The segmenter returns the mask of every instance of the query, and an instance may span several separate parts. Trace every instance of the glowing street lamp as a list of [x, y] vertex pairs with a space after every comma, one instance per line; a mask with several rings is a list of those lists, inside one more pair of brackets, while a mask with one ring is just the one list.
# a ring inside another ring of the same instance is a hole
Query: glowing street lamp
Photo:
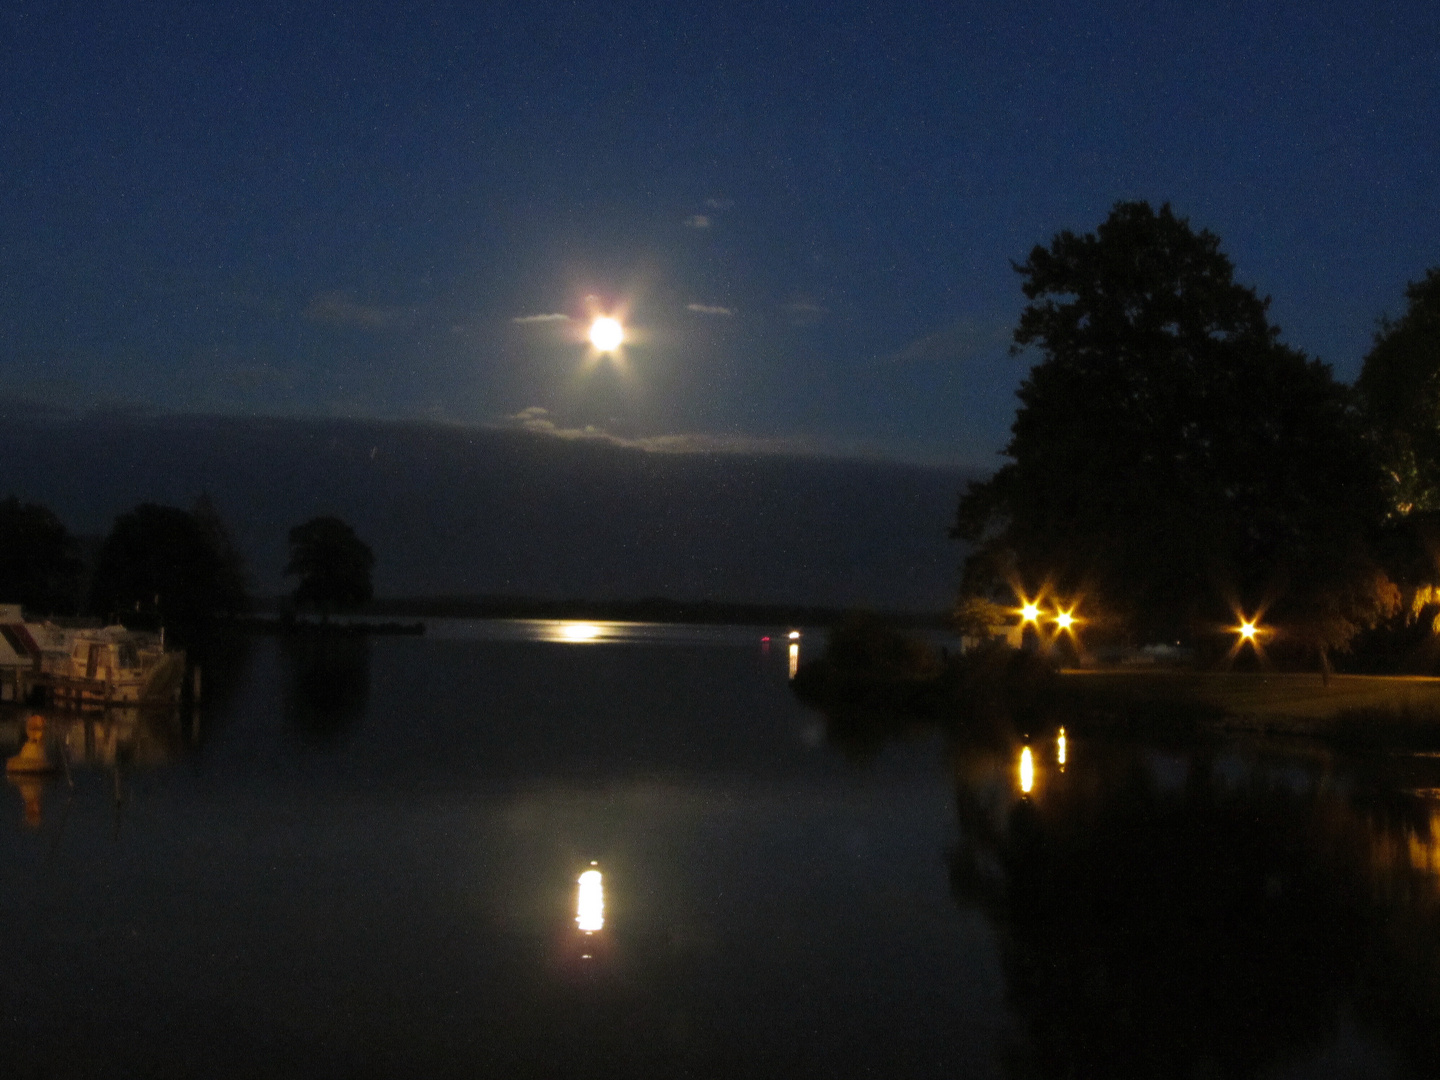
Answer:
[[1268, 634], [1268, 629], [1260, 625], [1260, 616], [1248, 618], [1238, 613], [1239, 625], [1232, 627], [1231, 631], [1237, 635], [1235, 646], [1236, 651], [1247, 643], [1257, 650], [1260, 646], [1260, 640]]
[[1055, 622], [1058, 628], [1065, 631], [1070, 631], [1076, 621], [1071, 612], [1063, 611], [1059, 611], [1055, 617]]
[[1038, 623], [1040, 616], [1040, 609], [1037, 603], [1026, 601], [1022, 606], [1020, 610], [1022, 622], [1027, 623]]

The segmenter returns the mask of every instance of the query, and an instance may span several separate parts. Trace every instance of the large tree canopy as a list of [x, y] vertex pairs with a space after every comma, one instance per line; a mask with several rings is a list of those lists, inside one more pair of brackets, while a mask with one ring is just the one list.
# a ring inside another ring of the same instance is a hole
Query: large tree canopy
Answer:
[[145, 503], [118, 517], [100, 552], [91, 589], [91, 609], [104, 616], [129, 611], [157, 612], [166, 622], [182, 628], [197, 626], [216, 615], [242, 611], [248, 600], [243, 568], [214, 510], [202, 496], [194, 513], [179, 508]]
[[52, 511], [41, 505], [24, 503], [13, 496], [0, 501], [0, 602], [21, 604], [31, 612], [45, 614], [72, 613], [76, 607], [82, 565], [73, 552], [74, 544], [66, 529]]
[[1440, 266], [1428, 270], [1423, 279], [1407, 286], [1408, 311], [1398, 320], [1382, 319], [1372, 348], [1366, 357], [1356, 387], [1386, 474], [1392, 514], [1401, 518], [1415, 511], [1440, 511]]
[[289, 532], [290, 560], [284, 572], [288, 576], [298, 576], [300, 580], [292, 596], [298, 606], [313, 606], [327, 614], [331, 611], [357, 607], [369, 601], [373, 593], [371, 574], [375, 560], [372, 551], [355, 533], [352, 527], [337, 517], [321, 516], [293, 528]]
[[1062, 232], [1017, 267], [1028, 303], [1015, 330], [1013, 353], [1035, 346], [1042, 356], [1022, 385], [1006, 463], [990, 480], [972, 485], [960, 503], [954, 535], [976, 543], [965, 574], [969, 591], [983, 594], [1002, 579], [1031, 592], [1046, 586], [1119, 618], [1143, 640], [1175, 639], [1229, 617], [1236, 606], [1274, 605], [1273, 614], [1324, 648], [1342, 647], [1356, 630], [1392, 603], [1392, 591], [1369, 559], [1365, 532], [1380, 513], [1378, 478], [1346, 389], [1332, 379], [1329, 368], [1280, 343], [1266, 315], [1268, 302], [1237, 282], [1215, 234], [1194, 231], [1167, 206], [1120, 202], [1093, 235]]

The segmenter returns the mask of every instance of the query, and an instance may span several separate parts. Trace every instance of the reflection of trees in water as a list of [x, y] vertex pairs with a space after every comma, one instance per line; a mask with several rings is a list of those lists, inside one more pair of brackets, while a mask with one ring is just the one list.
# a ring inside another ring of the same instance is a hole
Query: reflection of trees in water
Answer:
[[62, 714], [49, 722], [68, 761], [77, 766], [153, 767], [169, 764], [181, 759], [194, 750], [192, 717], [186, 710], [175, 708], [131, 708], [110, 708], [102, 713], [78, 716]]
[[362, 717], [367, 707], [370, 687], [370, 640], [365, 636], [338, 634], [312, 634], [282, 638], [282, 654], [287, 673], [285, 705], [287, 717], [297, 730], [310, 741], [326, 743], [338, 740]]
[[[1440, 765], [1412, 759], [1311, 756], [1183, 741], [1162, 752], [1139, 741], [1072, 743], [1068, 770], [1058, 769], [1052, 728], [1032, 745], [1038, 772], [1031, 797], [1021, 798], [1016, 777], [1021, 732], [1041, 736], [1035, 712], [1010, 713], [1002, 697], [993, 710], [944, 724], [951, 735], [959, 840], [951, 859], [952, 888], [959, 903], [980, 907], [997, 931], [1009, 1005], [1018, 1024], [1005, 1061], [1016, 1077], [1202, 1076], [1253, 1077], [1310, 1061], [1336, 1046], [1346, 1020], [1417, 1075], [1428, 1075], [1440, 1056], [1440, 802], [1415, 795], [1415, 788], [1435, 788]], [[854, 759], [872, 758], [888, 741], [926, 728], [914, 715], [830, 699], [825, 708], [828, 739]]]
[[1022, 1076], [1252, 1076], [1317, 1053], [1335, 1039], [1344, 1014], [1420, 1065], [1435, 1060], [1440, 999], [1436, 876], [1408, 854], [1415, 846], [1440, 852], [1440, 837], [1413, 828], [1398, 849], [1393, 824], [1357, 807], [1317, 774], [1257, 767], [1235, 783], [1224, 780], [1207, 753], [1178, 758], [1173, 783], [1163, 783], [1144, 747], [1089, 747], [1083, 766], [1048, 774], [1032, 798], [1020, 799], [1011, 786], [1013, 761], [988, 751], [956, 751], [956, 791], [962, 841], [951, 862], [956, 899], [984, 909], [999, 933], [1009, 1003], [1026, 1030], [1010, 1055], [1011, 1073]]
[[825, 713], [825, 731], [827, 741], [854, 762], [863, 764], [872, 761], [889, 742], [929, 733], [933, 725], [893, 711], [855, 707], [836, 706]]
[[131, 706], [76, 713], [55, 711], [45, 713], [44, 743], [53, 771], [28, 775], [6, 774], [11, 787], [17, 789], [23, 801], [23, 818], [27, 825], [38, 827], [44, 822], [44, 802], [54, 792], [65, 792], [67, 799], [73, 795], [79, 774], [90, 769], [112, 772], [116, 802], [123, 801], [124, 773], [168, 766], [195, 752], [200, 738], [195, 713], [178, 707], [139, 707]]
[[208, 721], [223, 712], [245, 682], [251, 658], [253, 635], [218, 625], [197, 634], [187, 647], [187, 660], [191, 667], [186, 693], [193, 689], [193, 670], [197, 665], [201, 671], [201, 706]]
[[834, 630], [824, 655], [802, 667], [791, 685], [798, 698], [824, 715], [828, 740], [857, 762], [872, 759], [887, 742], [940, 728], [971, 741], [996, 747], [1009, 746], [1018, 733], [1037, 728], [1053, 707], [1054, 673], [1047, 661], [1032, 654], [1000, 647], [974, 649], [960, 657], [942, 657], [932, 649], [870, 620], [858, 620]]

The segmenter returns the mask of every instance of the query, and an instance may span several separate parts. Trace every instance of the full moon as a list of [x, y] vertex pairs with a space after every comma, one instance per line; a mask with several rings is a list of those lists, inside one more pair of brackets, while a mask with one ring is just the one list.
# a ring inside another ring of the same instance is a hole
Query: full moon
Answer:
[[624, 336], [623, 328], [617, 320], [609, 317], [601, 317], [594, 320], [591, 326], [589, 335], [592, 345], [601, 352], [609, 352], [615, 350], [622, 343]]

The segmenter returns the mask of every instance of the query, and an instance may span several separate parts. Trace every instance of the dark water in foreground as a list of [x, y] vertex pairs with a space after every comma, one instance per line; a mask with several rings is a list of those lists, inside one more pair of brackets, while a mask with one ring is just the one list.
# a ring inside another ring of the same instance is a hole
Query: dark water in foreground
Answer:
[[[1309, 748], [1237, 743], [1165, 747], [1070, 740], [1061, 773], [1053, 729], [1030, 732], [1036, 778], [1028, 796], [1019, 791], [1018, 746], [957, 746], [927, 734], [871, 752], [835, 745], [788, 691], [784, 642], [763, 653], [757, 629], [643, 630], [445, 623], [427, 637], [301, 645], [255, 640], [207, 678], [214, 694], [197, 727], [166, 720], [54, 725], [72, 749], [74, 792], [61, 777], [37, 792], [8, 783], [0, 808], [0, 1075], [35, 1076], [1107, 1076], [1434, 1076], [1440, 1056], [1440, 760], [1410, 758], [1347, 760]], [[576, 925], [576, 878], [593, 864], [604, 874], [605, 927], [587, 936]]]

